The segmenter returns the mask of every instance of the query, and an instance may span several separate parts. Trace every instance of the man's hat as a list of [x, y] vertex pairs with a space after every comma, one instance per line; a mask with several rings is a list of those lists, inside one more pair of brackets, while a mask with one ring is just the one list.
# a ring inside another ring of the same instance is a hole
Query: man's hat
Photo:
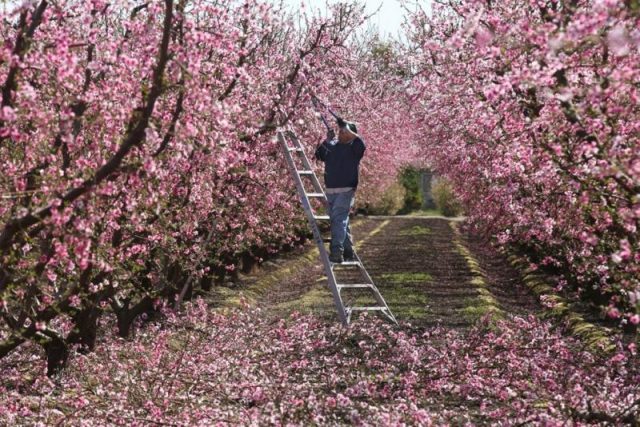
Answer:
[[352, 122], [348, 122], [346, 121], [341, 118], [337, 118], [337, 123], [340, 128], [347, 128], [352, 132], [356, 134], [358, 133], [357, 130], [356, 124]]

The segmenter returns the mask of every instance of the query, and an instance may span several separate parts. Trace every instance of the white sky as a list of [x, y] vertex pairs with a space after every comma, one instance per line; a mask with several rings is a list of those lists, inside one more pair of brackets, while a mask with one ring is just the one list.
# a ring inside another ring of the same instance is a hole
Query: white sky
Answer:
[[[400, 5], [402, 0], [360, 0], [360, 2], [365, 3], [367, 13], [371, 14], [378, 10], [377, 14], [370, 19], [371, 24], [377, 27], [383, 37], [391, 37], [398, 38], [404, 18], [404, 10]], [[328, 4], [334, 4], [340, 2], [340, 0], [283, 0], [285, 4], [295, 10], [299, 8], [300, 4], [304, 2], [307, 8], [318, 9], [325, 12]], [[10, 9], [24, 0], [0, 0], [0, 10], [6, 9]], [[404, 0], [403, 3], [407, 4], [411, 7], [415, 7], [416, 2], [422, 6], [429, 6], [431, 0]], [[272, 1], [277, 2], [280, 0], [273, 0]]]
[[[397, 38], [399, 32], [401, 32], [401, 27], [404, 17], [404, 10], [400, 5], [400, 0], [360, 0], [366, 4], [366, 9], [368, 14], [374, 13], [379, 8], [378, 13], [370, 19], [370, 23], [378, 27], [382, 37], [392, 37]], [[284, 0], [285, 4], [289, 5], [295, 9], [299, 8], [301, 3], [305, 3], [307, 9], [319, 9], [324, 12], [328, 4], [334, 4], [339, 2], [339, 0]], [[413, 1], [424, 6], [429, 4], [430, 0]], [[412, 3], [406, 1], [403, 3]]]

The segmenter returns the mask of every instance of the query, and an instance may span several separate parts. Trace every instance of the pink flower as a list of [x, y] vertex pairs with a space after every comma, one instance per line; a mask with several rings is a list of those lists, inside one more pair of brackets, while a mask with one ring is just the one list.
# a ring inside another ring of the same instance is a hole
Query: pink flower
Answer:
[[70, 303], [70, 306], [77, 308], [79, 308], [81, 305], [81, 300], [79, 296], [77, 295], [72, 295], [69, 299]]
[[47, 269], [46, 273], [47, 279], [54, 283], [56, 282], [57, 278], [57, 274], [53, 271], [49, 269]]
[[46, 322], [41, 321], [37, 321], [35, 324], [36, 330], [42, 331], [46, 329], [47, 327]]
[[330, 396], [325, 399], [325, 401], [326, 405], [330, 408], [335, 408], [337, 405], [336, 399], [334, 397]]
[[0, 120], [7, 122], [11, 122], [16, 120], [17, 116], [13, 108], [9, 106], [4, 106], [0, 112]]
[[626, 355], [623, 353], [618, 353], [610, 359], [610, 362], [615, 363], [619, 363], [624, 361], [625, 359], [626, 361]]
[[630, 48], [630, 40], [628, 34], [624, 25], [619, 25], [610, 30], [607, 36], [607, 42], [612, 53], [617, 56], [624, 56], [629, 54]]
[[608, 316], [614, 319], [616, 319], [620, 317], [621, 315], [620, 311], [617, 308], [613, 307], [612, 309], [611, 307], [607, 313]]
[[483, 27], [479, 27], [475, 34], [475, 40], [477, 45], [480, 50], [484, 50], [491, 42], [493, 38], [493, 34], [487, 29]]

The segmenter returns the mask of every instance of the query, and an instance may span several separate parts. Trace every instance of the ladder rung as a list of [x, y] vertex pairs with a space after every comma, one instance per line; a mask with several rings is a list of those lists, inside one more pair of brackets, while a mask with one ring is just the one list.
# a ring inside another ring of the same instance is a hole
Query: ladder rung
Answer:
[[375, 306], [373, 307], [346, 307], [346, 310], [351, 311], [384, 311], [388, 310], [388, 307]]
[[345, 288], [349, 289], [354, 288], [352, 289], [363, 288], [372, 288], [373, 286], [373, 284], [337, 284], [337, 287], [341, 289]]
[[286, 149], [290, 152], [300, 152], [305, 151], [301, 148], [291, 147], [289, 147]]
[[321, 215], [315, 216], [314, 214], [314, 218], [317, 222], [317, 220], [326, 220], [326, 221], [330, 220], [330, 217], [327, 215]]
[[324, 194], [322, 193], [305, 193], [307, 197], [314, 197], [319, 198], [324, 197]]
[[360, 262], [356, 261], [345, 261], [341, 263], [333, 263], [334, 267], [337, 266], [360, 266]]
[[310, 170], [297, 170], [296, 172], [300, 175], [314, 175], [314, 172]]

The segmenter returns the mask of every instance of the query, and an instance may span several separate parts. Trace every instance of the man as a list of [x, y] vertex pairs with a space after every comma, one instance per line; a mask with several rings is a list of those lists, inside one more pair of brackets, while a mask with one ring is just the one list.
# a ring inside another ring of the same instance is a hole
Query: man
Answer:
[[359, 164], [366, 148], [364, 143], [357, 133], [355, 124], [338, 119], [339, 131], [337, 141], [335, 137], [335, 132], [330, 130], [325, 141], [318, 146], [314, 156], [325, 163], [325, 169], [324, 178], [328, 203], [328, 211], [331, 222], [330, 262], [339, 263], [355, 260], [349, 224], [349, 212], [354, 203], [355, 193], [358, 183]]

